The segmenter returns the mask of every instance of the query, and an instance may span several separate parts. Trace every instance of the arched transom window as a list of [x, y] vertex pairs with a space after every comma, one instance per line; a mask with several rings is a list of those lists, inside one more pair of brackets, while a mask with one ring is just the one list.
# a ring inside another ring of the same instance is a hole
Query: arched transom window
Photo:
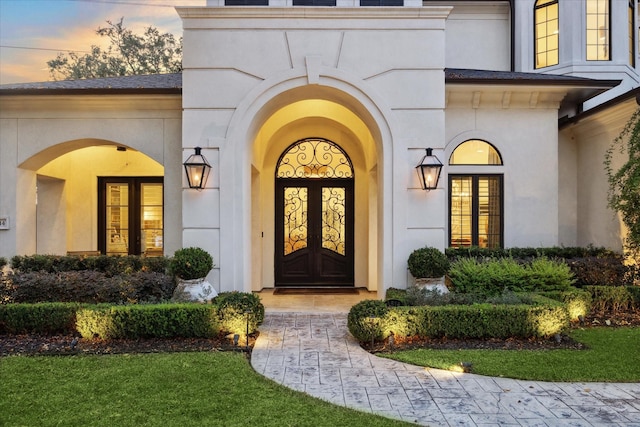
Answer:
[[276, 178], [353, 178], [354, 174], [353, 167], [349, 158], [345, 152], [337, 145], [331, 141], [320, 138], [306, 138], [293, 143], [282, 155], [279, 160], [276, 170]]
[[[471, 173], [465, 167], [465, 173], [455, 173], [455, 169], [450, 169], [449, 178], [449, 247], [469, 247], [473, 246], [495, 248], [503, 246], [504, 227], [503, 222], [503, 173], [483, 173], [480, 169]], [[495, 147], [489, 143], [481, 140], [469, 140], [460, 144], [453, 152], [449, 161], [450, 166], [485, 166], [490, 165], [499, 166], [503, 164], [501, 155]]]
[[498, 151], [490, 144], [482, 140], [474, 140], [476, 139], [463, 142], [455, 149], [450, 157], [449, 164], [452, 165], [502, 165], [502, 159]]

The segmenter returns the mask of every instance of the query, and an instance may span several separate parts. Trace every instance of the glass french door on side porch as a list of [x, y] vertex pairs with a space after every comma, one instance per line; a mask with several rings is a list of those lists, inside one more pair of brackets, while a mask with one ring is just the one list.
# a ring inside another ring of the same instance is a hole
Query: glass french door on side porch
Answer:
[[105, 255], [135, 255], [158, 256], [163, 255], [163, 177], [98, 177], [98, 249]]

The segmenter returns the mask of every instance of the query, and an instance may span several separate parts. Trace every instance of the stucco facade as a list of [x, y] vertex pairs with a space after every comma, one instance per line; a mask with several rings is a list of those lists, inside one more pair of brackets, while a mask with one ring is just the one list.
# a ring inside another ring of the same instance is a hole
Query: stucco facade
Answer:
[[[99, 246], [99, 177], [164, 177], [164, 254], [170, 255], [179, 247], [198, 246], [212, 253], [216, 266], [209, 278], [218, 291], [255, 291], [276, 286], [282, 221], [276, 214], [282, 201], [277, 168], [282, 155], [297, 141], [312, 137], [330, 141], [344, 153], [354, 170], [348, 185], [353, 185], [350, 266], [353, 286], [380, 291], [409, 284], [406, 261], [412, 250], [428, 245], [443, 249], [452, 243], [454, 177], [499, 177], [499, 243], [506, 247], [595, 244], [621, 249], [620, 221], [606, 208], [606, 181], [602, 165], [603, 153], [637, 106], [631, 96], [587, 116], [583, 111], [595, 99], [611, 99], [638, 86], [638, 74], [626, 55], [617, 54], [604, 64], [581, 61], [578, 35], [562, 42], [558, 64], [544, 69], [534, 69], [532, 24], [535, 1], [428, 1], [396, 7], [363, 7], [338, 1], [337, 7], [299, 7], [271, 2], [268, 7], [229, 7], [210, 0], [207, 7], [177, 7], [184, 30], [183, 70], [180, 82], [151, 90], [142, 84], [128, 89], [100, 86], [91, 93], [44, 84], [44, 91], [29, 85], [0, 88], [0, 217], [10, 217], [10, 228], [0, 231], [0, 255], [96, 250]], [[202, 192], [188, 188], [181, 163], [199, 146], [213, 169]], [[453, 152], [467, 141], [481, 141], [494, 149], [501, 161], [485, 165], [450, 162]], [[444, 165], [437, 189], [422, 190], [415, 168], [429, 147]], [[573, 6], [561, 1], [561, 19], [573, 14]], [[627, 12], [614, 1], [613, 17]]]

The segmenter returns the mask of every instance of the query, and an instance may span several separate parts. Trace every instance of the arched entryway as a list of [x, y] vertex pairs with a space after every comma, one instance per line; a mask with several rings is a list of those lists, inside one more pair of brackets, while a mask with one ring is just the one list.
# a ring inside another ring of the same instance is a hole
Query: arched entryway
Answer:
[[327, 139], [313, 137], [297, 141], [288, 147], [280, 157], [276, 166], [275, 183], [275, 286], [354, 286], [354, 170], [349, 156], [339, 145]]
[[[353, 109], [334, 101], [310, 98], [291, 102], [273, 109], [256, 123], [257, 130], [253, 140], [251, 156], [251, 262], [252, 290], [285, 286], [327, 286], [360, 287], [376, 290], [381, 280], [381, 240], [383, 235], [381, 222], [380, 163], [380, 150], [369, 125]], [[285, 252], [285, 197], [299, 198], [299, 188], [304, 188], [307, 197], [315, 197], [315, 201], [309, 201], [311, 228], [308, 244], [313, 246], [309, 250]], [[342, 162], [339, 170], [329, 173], [329, 160], [316, 160], [317, 167], [302, 164], [300, 175], [283, 171], [279, 177], [278, 172], [288, 154], [294, 155], [293, 150], [311, 141], [321, 150], [332, 151], [336, 162]], [[331, 242], [322, 243], [322, 216], [330, 215], [338, 221], [346, 220], [345, 229], [339, 233], [347, 236], [343, 247], [339, 244], [335, 250], [329, 249]], [[323, 212], [323, 193], [325, 206], [344, 198], [344, 212]], [[292, 262], [287, 266], [288, 255]]]

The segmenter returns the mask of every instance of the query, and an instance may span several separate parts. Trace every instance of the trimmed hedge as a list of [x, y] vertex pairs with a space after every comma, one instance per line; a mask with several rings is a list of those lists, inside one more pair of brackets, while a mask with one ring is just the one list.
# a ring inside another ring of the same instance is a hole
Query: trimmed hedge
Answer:
[[0, 334], [23, 334], [27, 333], [44, 334], [70, 334], [75, 330], [76, 312], [80, 306], [79, 304], [62, 303], [42, 303], [40, 304], [14, 304], [0, 305]]
[[77, 312], [77, 329], [83, 338], [120, 339], [132, 339], [158, 337], [162, 338], [177, 337], [211, 337], [220, 333], [215, 308], [209, 305], [183, 304], [163, 304], [159, 305], [137, 305], [83, 308]]
[[535, 248], [531, 247], [521, 248], [516, 247], [512, 248], [482, 248], [478, 247], [462, 248], [453, 247], [445, 249], [445, 253], [450, 260], [462, 258], [504, 258], [527, 259], [541, 257], [569, 259], [591, 257], [619, 257], [619, 254], [607, 248], [589, 246], [587, 247], [547, 247]]
[[[99, 337], [103, 339], [125, 338], [132, 339], [151, 337], [210, 337], [222, 333], [237, 333], [243, 337], [246, 333], [248, 315], [249, 317], [249, 334], [255, 333], [264, 318], [264, 308], [257, 295], [237, 292], [222, 293], [214, 304], [176, 303], [159, 304], [107, 305], [87, 305], [72, 303], [4, 304], [0, 306], [0, 333], [15, 334], [19, 333], [68, 334], [76, 331], [86, 338]], [[246, 312], [251, 308], [251, 314]]]
[[584, 318], [591, 312], [592, 304], [592, 297], [591, 293], [585, 290], [573, 289], [574, 290], [546, 292], [541, 293], [542, 296], [564, 303], [567, 309], [571, 321], [579, 321], [581, 316]]
[[165, 257], [145, 257], [132, 255], [128, 256], [109, 256], [105, 255], [95, 256], [85, 256], [71, 255], [67, 256], [49, 255], [36, 255], [24, 256], [16, 255], [11, 258], [11, 266], [15, 271], [24, 273], [31, 272], [43, 272], [54, 273], [70, 271], [75, 271], [92, 270], [101, 272], [110, 276], [122, 274], [128, 274], [143, 271], [161, 273], [165, 273], [169, 265], [169, 258]]
[[404, 307], [387, 308], [383, 301], [365, 300], [353, 306], [348, 317], [348, 328], [355, 338], [362, 342], [384, 340], [392, 334], [402, 336], [444, 337], [455, 339], [472, 339], [499, 338], [504, 339], [512, 337], [526, 338], [535, 337], [548, 337], [563, 332], [569, 325], [569, 315], [563, 304], [544, 297], [533, 295], [534, 305], [496, 305], [488, 304]]
[[120, 304], [125, 303], [158, 302], [170, 299], [176, 286], [172, 277], [161, 273], [140, 271], [129, 274], [110, 276], [106, 273], [92, 270], [68, 271], [56, 273], [38, 272], [17, 273], [8, 275], [0, 285], [0, 301], [15, 303], [62, 302], [75, 302], [92, 304], [107, 303], [113, 303]]

